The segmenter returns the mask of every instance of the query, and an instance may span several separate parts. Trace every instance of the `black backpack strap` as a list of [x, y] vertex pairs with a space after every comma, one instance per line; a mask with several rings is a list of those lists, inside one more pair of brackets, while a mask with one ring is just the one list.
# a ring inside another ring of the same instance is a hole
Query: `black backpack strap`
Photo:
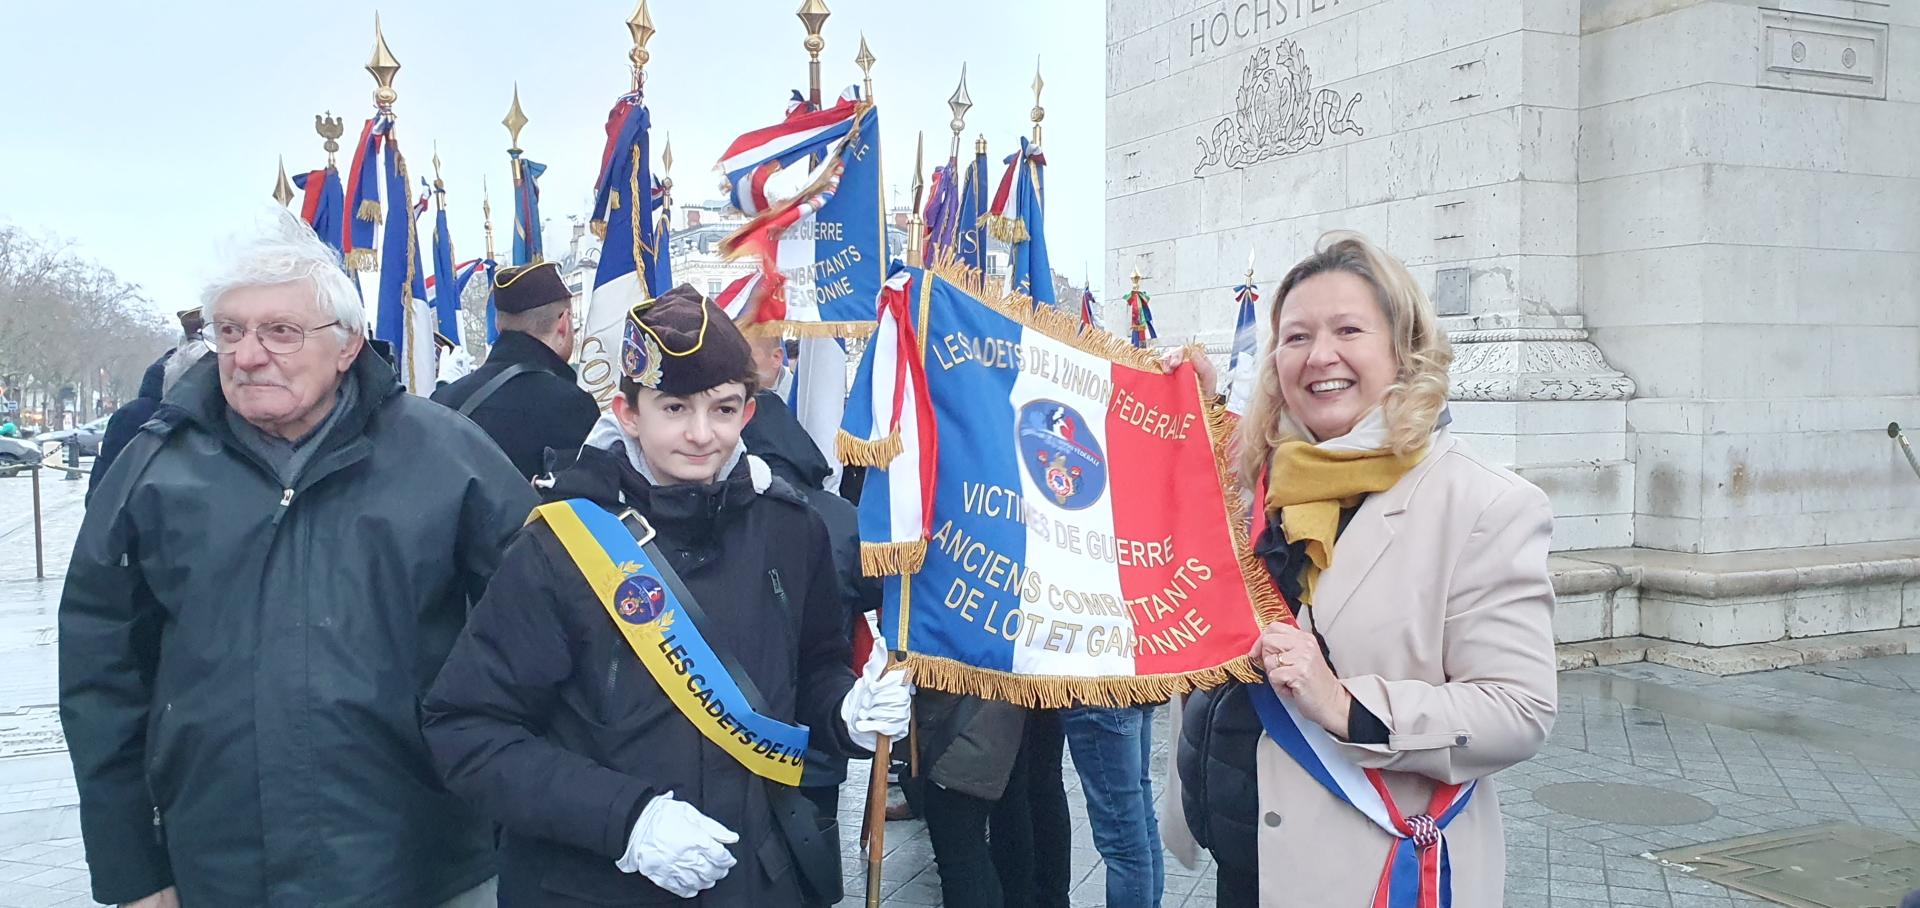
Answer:
[[535, 367], [525, 363], [515, 363], [504, 368], [481, 387], [457, 408], [460, 415], [470, 417], [472, 413], [511, 380], [523, 374], [535, 371]]

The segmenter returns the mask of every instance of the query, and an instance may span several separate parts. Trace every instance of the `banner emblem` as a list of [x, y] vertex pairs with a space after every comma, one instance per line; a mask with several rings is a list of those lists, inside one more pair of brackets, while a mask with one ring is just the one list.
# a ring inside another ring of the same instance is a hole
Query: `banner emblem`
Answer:
[[1033, 482], [1048, 493], [1060, 507], [1069, 510], [1082, 510], [1096, 503], [1105, 491], [1107, 475], [1106, 460], [1094, 434], [1078, 411], [1057, 401], [1041, 399], [1026, 404], [1020, 409], [1018, 439], [1022, 459]]

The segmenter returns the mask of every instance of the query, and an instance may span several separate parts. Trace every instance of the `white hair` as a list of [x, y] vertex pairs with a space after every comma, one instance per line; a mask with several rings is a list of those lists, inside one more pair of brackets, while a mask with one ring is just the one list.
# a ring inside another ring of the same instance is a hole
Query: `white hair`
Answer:
[[364, 305], [342, 265], [341, 257], [333, 248], [323, 243], [306, 223], [286, 209], [275, 209], [274, 216], [254, 234], [225, 256], [221, 267], [206, 284], [201, 295], [201, 315], [210, 328], [215, 322], [215, 307], [221, 298], [236, 290], [303, 282], [312, 285], [317, 310], [339, 322], [342, 340], [367, 333]]

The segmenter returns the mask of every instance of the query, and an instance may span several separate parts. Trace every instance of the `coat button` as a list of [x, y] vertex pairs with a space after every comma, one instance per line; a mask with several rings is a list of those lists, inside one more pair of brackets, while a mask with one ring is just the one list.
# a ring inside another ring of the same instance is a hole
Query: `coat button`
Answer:
[[1471, 736], [1464, 734], [1456, 735], [1454, 742], [1456, 746], [1466, 746], [1469, 742]]
[[1281, 816], [1276, 812], [1269, 811], [1264, 814], [1264, 824], [1269, 827], [1280, 827], [1282, 820]]

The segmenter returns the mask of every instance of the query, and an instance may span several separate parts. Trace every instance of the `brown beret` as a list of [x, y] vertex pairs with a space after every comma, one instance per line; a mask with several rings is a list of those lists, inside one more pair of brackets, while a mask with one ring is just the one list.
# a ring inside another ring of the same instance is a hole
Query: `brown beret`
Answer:
[[545, 261], [531, 264], [511, 266], [499, 269], [494, 277], [494, 304], [497, 311], [505, 313], [521, 313], [552, 303], [573, 298], [561, 275], [557, 262]]
[[745, 337], [727, 315], [688, 284], [682, 284], [657, 298], [635, 306], [627, 318], [622, 363], [624, 375], [642, 386], [677, 396], [688, 396], [731, 382], [750, 382], [756, 374], [751, 349]]

